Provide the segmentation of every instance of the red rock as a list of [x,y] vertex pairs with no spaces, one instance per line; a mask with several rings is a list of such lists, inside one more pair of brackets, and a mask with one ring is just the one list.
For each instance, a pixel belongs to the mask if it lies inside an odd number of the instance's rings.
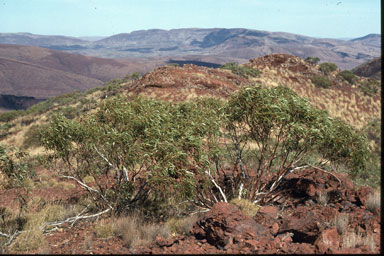
[[306,207],[300,206],[295,209],[291,216],[289,216],[282,221],[282,225],[280,226],[279,233],[290,232],[294,233],[293,241],[299,242],[310,243],[314,243],[317,238],[318,238],[322,231],[324,226],[324,222],[322,220]]
[[340,238],[338,233],[336,227],[331,228],[333,229],[328,229],[324,230],[317,240],[316,240],[314,244],[318,249],[320,253],[332,253],[338,249],[340,245]]
[[366,206],[367,201],[370,194],[374,193],[373,189],[368,187],[360,187],[356,192],[356,194],[359,202],[360,201],[362,204],[362,206]]
[[277,213],[279,212],[279,208],[278,208],[274,206],[261,206],[258,211],[258,213],[260,213],[268,215],[275,219],[277,218]]
[[272,226],[272,231],[273,235],[276,235],[279,230],[279,225],[275,222]]
[[234,205],[222,202],[220,202],[215,204],[211,210],[205,213],[205,215],[196,223],[192,229],[192,234],[198,239],[206,239],[209,244],[216,246],[223,247],[230,242],[231,239],[234,238],[233,243],[242,238],[245,240],[258,239],[265,237],[270,239],[272,238],[267,229],[245,214]]

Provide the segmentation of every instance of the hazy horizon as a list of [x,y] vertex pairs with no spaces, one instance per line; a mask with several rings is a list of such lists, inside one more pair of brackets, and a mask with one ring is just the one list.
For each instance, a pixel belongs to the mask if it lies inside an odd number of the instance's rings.
[[139,30],[158,29],[167,30],[185,28],[241,28],[274,32],[284,32],[319,38],[333,38],[337,39],[362,37],[369,34],[381,34],[381,2],[377,0],[368,0],[364,1],[354,0],[293,0],[289,1],[283,0],[264,1],[258,0],[239,0],[235,1],[223,0],[139,0],[90,0],[84,1],[70,0],[0,0],[0,33],[29,33],[41,35],[62,35],[74,37],[106,37],[121,33],[128,33]]

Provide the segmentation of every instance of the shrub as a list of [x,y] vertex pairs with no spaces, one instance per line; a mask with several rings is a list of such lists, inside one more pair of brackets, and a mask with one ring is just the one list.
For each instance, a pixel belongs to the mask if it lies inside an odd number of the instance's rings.
[[244,66],[239,66],[238,64],[234,63],[227,63],[223,65],[219,68],[230,70],[235,74],[248,78],[249,76],[252,77],[257,77],[259,76],[261,72],[258,70],[254,69],[250,67]]
[[[280,176],[290,170],[306,163],[302,161],[305,156],[315,153],[319,154],[321,159],[316,165],[324,165],[324,159],[334,164],[345,163],[355,173],[365,168],[369,150],[365,137],[356,132],[342,120],[330,118],[327,112],[313,108],[307,99],[301,98],[287,87],[278,87],[270,89],[261,87],[249,87],[241,90],[230,98],[226,110],[228,117],[227,128],[235,144],[237,159],[235,168],[243,169],[241,174],[246,194],[244,198],[256,202],[264,197],[260,193],[265,192],[266,188],[262,189],[262,177],[274,169]],[[257,161],[257,169],[254,170],[257,175],[253,177],[242,168],[240,160],[242,160],[241,150],[248,147],[252,143],[258,145],[254,157]],[[276,180],[268,190],[273,190],[277,184]],[[239,192],[241,187],[238,185]]]
[[372,79],[370,79],[364,82],[359,85],[359,89],[366,95],[372,96],[377,95],[378,92],[380,88],[380,82],[376,80]]
[[337,65],[335,63],[325,62],[323,64],[322,62],[319,66],[320,71],[324,73],[325,74],[329,74],[329,73],[337,70]]
[[46,129],[47,125],[32,125],[27,131],[24,136],[23,147],[25,149],[33,148],[35,147],[42,146],[41,141],[40,143],[41,135],[42,131],[43,131]]
[[[232,96],[227,103],[212,99],[202,99],[190,102],[174,103],[138,98],[127,102],[121,98],[107,100],[97,112],[79,121],[70,120],[59,114],[54,116],[45,132],[42,140],[46,149],[53,150],[56,158],[63,160],[67,167],[67,175],[82,178],[90,175],[95,178],[97,190],[92,192],[97,206],[101,208],[110,207],[116,215],[126,211],[131,211],[140,206],[149,207],[151,212],[159,213],[173,204],[190,199],[201,207],[210,208],[217,201],[229,201],[234,198],[246,199],[254,203],[265,199],[267,194],[278,186],[277,179],[268,188],[262,184],[265,175],[273,171],[277,172],[280,177],[296,167],[305,166],[308,156],[317,155],[319,160],[315,165],[324,165],[329,162],[335,165],[342,163],[350,169],[352,174],[358,174],[366,165],[368,148],[364,136],[359,135],[349,126],[341,120],[330,118],[326,111],[318,110],[312,107],[308,100],[302,98],[286,87],[267,88],[257,86],[244,88]],[[233,173],[229,181],[224,181],[221,171],[228,155],[233,155],[233,169],[241,169],[240,173]],[[255,175],[250,175],[250,170],[243,169],[243,162],[246,151],[250,152],[255,162]],[[101,181],[106,179],[110,181],[109,185]],[[230,139],[232,144],[228,145]]]
[[[195,188],[196,180],[186,169],[192,164],[203,170],[212,162],[206,160],[215,153],[208,138],[203,144],[203,139],[219,131],[219,126],[216,122],[216,112],[210,109],[209,101],[198,103],[202,106],[208,104],[204,112],[195,102],[172,104],[158,101],[139,99],[128,102],[118,98],[109,100],[103,105],[99,111],[88,119],[79,122],[65,118],[62,114],[54,115],[50,126],[45,132],[43,139],[45,147],[56,151],[56,157],[62,159],[74,171],[69,174],[78,177],[84,177],[90,175],[96,178],[97,186],[101,189],[100,193],[108,202],[113,203],[113,207],[118,212],[132,208],[136,205],[144,205],[144,201],[153,200],[160,203],[171,194],[180,199],[193,196],[196,192]],[[114,177],[115,187],[112,189],[98,179],[102,175]],[[143,173],[143,165],[151,175],[146,175],[146,182],[144,186],[135,178],[139,173]],[[75,159],[77,166],[71,166]],[[104,171],[112,168],[111,172]]]
[[24,187],[25,183],[28,179],[33,177],[36,175],[34,171],[31,167],[28,154],[25,152],[10,148],[8,149],[0,145],[0,172],[5,174],[9,181],[8,187]]
[[317,87],[322,88],[329,88],[331,86],[331,82],[329,78],[325,76],[319,75],[315,75],[311,80],[313,84]]
[[0,114],[0,122],[9,122],[25,114],[23,110],[11,110],[13,111],[9,111],[1,113]]
[[317,64],[320,60],[318,57],[313,57],[309,56],[304,60],[307,62],[313,65]]
[[355,74],[348,70],[344,70],[339,73],[338,72],[338,76],[342,78],[344,80],[350,83],[350,84],[354,84],[354,83],[356,79],[357,78]]

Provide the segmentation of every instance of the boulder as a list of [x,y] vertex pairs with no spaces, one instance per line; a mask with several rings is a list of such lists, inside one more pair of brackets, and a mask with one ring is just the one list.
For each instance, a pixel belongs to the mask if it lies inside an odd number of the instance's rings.
[[234,205],[222,202],[220,202],[215,204],[209,212],[206,212],[204,216],[196,223],[192,229],[192,234],[198,239],[205,239],[210,244],[223,249],[227,244],[234,243],[244,240],[258,240],[273,239],[267,229],[245,214]]

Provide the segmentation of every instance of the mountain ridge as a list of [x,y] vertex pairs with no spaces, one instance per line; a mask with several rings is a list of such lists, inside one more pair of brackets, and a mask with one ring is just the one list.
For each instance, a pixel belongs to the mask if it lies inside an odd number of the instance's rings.
[[283,53],[290,54],[304,58],[308,56],[319,57],[322,61],[333,62],[343,69],[350,69],[381,54],[381,34],[372,34],[348,40],[325,38],[317,38],[284,32],[272,32],[241,28],[228,29],[224,28],[183,28],[167,30],[159,29],[140,30],[127,33],[116,34],[96,41],[88,41],[77,38],[54,36],[49,40],[50,36],[41,36],[30,34],[15,34],[13,39],[11,33],[0,34],[0,44],[10,43],[15,44],[26,44],[92,56],[108,58],[122,58],[133,57],[137,58],[164,57],[179,57],[187,55],[192,55],[199,59],[209,55],[219,58],[241,58],[240,62],[244,63],[253,58],[275,53]]

